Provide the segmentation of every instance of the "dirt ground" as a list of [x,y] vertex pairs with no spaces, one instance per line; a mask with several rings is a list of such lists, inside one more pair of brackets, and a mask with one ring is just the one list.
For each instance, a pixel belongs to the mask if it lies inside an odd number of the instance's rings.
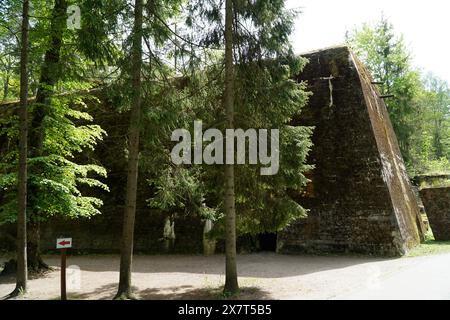
[[[238,256],[238,269],[242,291],[240,299],[335,299],[359,290],[376,287],[378,283],[389,276],[420,264],[426,257],[387,259],[352,257],[328,257],[280,255],[272,253],[258,253]],[[221,298],[220,292],[224,281],[224,256],[216,255],[212,257],[180,255],[166,255],[162,256],[135,256],[134,261],[132,282],[138,297],[142,299],[214,299]],[[69,299],[112,299],[116,291],[118,280],[119,257],[109,255],[69,256],[68,266],[74,265],[79,267],[80,272],[73,268],[68,270]],[[29,299],[59,299],[59,256],[46,256],[44,260],[53,267],[52,271],[41,277],[30,279],[28,292],[24,298]],[[0,277],[0,298],[6,295],[14,289],[14,277]]]

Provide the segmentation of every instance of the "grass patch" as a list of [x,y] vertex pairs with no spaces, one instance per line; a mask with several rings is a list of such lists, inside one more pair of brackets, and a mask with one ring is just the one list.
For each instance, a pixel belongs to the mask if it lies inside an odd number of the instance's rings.
[[410,251],[407,255],[407,257],[417,257],[422,256],[437,255],[441,254],[450,253],[450,241],[436,241],[430,227],[428,231],[425,235],[425,242],[416,247]]
[[450,253],[450,241],[446,241],[444,242],[432,240],[428,240],[424,242],[426,243],[421,244],[415,248],[410,251],[407,256],[408,257],[415,257],[422,256],[437,255],[446,253]]

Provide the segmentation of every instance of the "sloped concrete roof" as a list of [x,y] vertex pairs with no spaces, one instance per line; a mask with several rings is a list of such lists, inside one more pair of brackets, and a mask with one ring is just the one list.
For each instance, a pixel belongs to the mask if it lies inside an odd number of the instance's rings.
[[412,189],[385,104],[368,71],[347,47],[339,46],[309,53],[304,56],[310,61],[305,70],[298,76],[297,81],[306,81],[313,94],[309,104],[295,120],[293,124],[311,126],[315,127],[313,138],[314,146],[309,158],[315,169],[310,173],[311,185],[306,193],[297,197],[298,202],[311,211],[308,218],[300,220],[279,235],[278,251],[287,252],[303,251],[352,252],[391,255],[402,255],[420,242],[422,235],[422,227],[417,200]]

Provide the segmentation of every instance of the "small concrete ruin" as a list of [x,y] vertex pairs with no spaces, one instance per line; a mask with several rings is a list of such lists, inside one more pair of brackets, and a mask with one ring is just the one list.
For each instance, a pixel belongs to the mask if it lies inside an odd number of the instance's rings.
[[450,187],[436,187],[434,188],[425,188],[420,190],[420,194],[425,208],[432,232],[436,241],[450,241]]
[[413,192],[386,107],[385,103],[368,72],[347,47],[341,46],[314,52],[304,55],[310,61],[297,80],[307,82],[309,89],[313,94],[308,105],[292,124],[314,127],[313,141],[314,145],[309,157],[309,163],[314,164],[316,168],[307,176],[311,181],[305,193],[297,195],[297,201],[304,207],[310,210],[307,218],[299,220],[278,235],[278,251],[283,253],[306,252],[347,252],[393,256],[403,255],[423,239],[423,226],[416,198]]

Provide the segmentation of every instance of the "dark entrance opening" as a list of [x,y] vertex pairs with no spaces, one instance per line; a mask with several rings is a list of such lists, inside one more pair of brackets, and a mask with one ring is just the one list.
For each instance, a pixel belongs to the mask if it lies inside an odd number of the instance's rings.
[[260,251],[276,252],[277,246],[277,234],[275,233],[264,233],[259,235],[259,243]]

